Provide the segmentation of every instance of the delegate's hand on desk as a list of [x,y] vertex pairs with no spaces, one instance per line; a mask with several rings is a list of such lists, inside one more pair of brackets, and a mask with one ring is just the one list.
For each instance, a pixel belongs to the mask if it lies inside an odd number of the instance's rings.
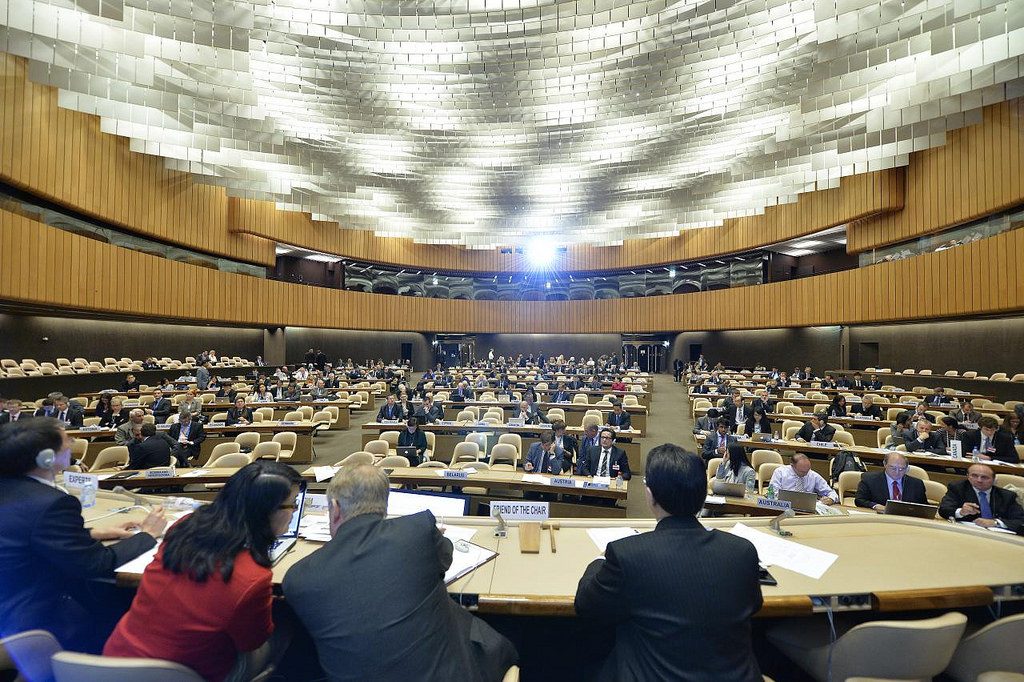
[[158,506],[151,511],[143,521],[126,520],[107,528],[90,528],[90,535],[94,540],[101,541],[119,540],[130,537],[138,532],[145,532],[156,538],[161,537],[167,526],[167,522],[163,508]]
[[532,463],[528,461],[527,460],[524,464],[524,471],[528,472],[532,472],[534,468]]

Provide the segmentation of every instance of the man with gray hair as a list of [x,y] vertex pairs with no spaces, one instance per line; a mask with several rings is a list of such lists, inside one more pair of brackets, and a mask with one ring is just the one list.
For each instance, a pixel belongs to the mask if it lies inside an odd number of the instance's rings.
[[[314,640],[322,668],[330,680],[375,681],[440,680],[499,680],[518,657],[509,641],[450,599],[442,578],[452,562],[453,544],[438,531],[434,516],[428,511],[386,520],[389,489],[386,473],[378,467],[364,465],[342,469],[332,480],[327,491],[331,541],[289,569],[282,586],[287,600]],[[342,577],[353,589],[340,588],[337,579]]]
[[126,446],[135,440],[140,439],[140,432],[143,422],[145,414],[144,410],[137,408],[130,410],[128,420],[116,428],[114,438],[116,445]]

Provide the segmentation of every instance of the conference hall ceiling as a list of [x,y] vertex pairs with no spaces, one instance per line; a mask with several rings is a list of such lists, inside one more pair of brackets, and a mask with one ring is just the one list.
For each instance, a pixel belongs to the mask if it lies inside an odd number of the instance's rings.
[[275,201],[279,207],[383,235],[485,248],[547,236],[559,243],[616,244],[626,239],[676,234],[795,200],[799,193],[836,186],[842,176],[907,164],[909,153],[945,143],[945,132],[979,121],[982,106],[1024,95],[1024,0],[682,0],[545,2],[525,0],[415,1],[315,0],[0,0],[0,49],[29,59],[31,79],[58,87],[61,106],[100,116],[103,131],[130,138],[132,150],[165,158],[167,165],[228,188],[231,195]]

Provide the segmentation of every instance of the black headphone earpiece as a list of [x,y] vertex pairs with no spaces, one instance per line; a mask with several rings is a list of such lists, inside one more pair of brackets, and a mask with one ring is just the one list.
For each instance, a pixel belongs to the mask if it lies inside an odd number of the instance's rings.
[[55,450],[47,448],[38,453],[35,461],[38,468],[47,469],[52,468],[56,457]]

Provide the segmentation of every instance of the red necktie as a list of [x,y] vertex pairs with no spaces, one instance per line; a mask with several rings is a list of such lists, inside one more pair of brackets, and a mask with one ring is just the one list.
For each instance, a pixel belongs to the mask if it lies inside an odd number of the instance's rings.
[[901,493],[899,485],[897,481],[892,481],[892,499],[896,501],[901,501]]

